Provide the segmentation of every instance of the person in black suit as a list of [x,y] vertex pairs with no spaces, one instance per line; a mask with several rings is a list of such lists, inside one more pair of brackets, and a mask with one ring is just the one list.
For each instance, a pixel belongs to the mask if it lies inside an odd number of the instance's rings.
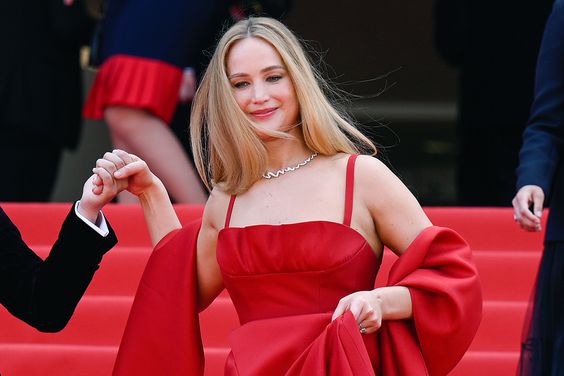
[[[84,293],[100,263],[103,255],[117,243],[115,233],[106,221],[100,210],[113,196],[110,188],[104,186],[101,194],[93,195],[92,177],[85,183],[82,198],[73,207],[63,223],[59,236],[49,255],[44,261],[33,252],[22,239],[19,231],[0,206],[0,303],[6,307],[10,313],[42,332],[55,332],[63,329],[71,317],[77,304]],[[99,193],[101,188],[96,188]]]
[[[3,164],[0,188],[0,201],[30,201],[43,202],[49,200],[55,183],[62,153],[65,148],[74,149],[77,145],[81,128],[82,82],[79,55],[80,46],[89,41],[94,22],[85,9],[83,0],[71,6],[63,5],[63,0],[30,0],[26,1],[1,1],[0,6],[0,44],[2,48],[2,56],[0,60],[0,160],[11,162]],[[34,173],[29,175],[29,166],[35,166]]]
[[524,330],[519,375],[564,375],[564,154],[564,0],[556,0],[551,14],[547,22],[538,60],[536,73],[535,96],[528,124],[523,134],[523,144],[519,156],[520,162],[517,172],[517,193],[512,202],[515,213],[515,219],[525,231],[542,231],[541,218],[544,205],[550,204],[550,214],[547,222],[544,249],[536,284],[531,321]]

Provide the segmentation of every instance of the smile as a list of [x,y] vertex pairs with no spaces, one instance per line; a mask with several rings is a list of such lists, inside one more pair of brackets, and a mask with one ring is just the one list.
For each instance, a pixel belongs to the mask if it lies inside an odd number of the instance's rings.
[[255,117],[255,118],[264,119],[269,117],[275,113],[278,108],[266,108],[268,109],[263,109],[251,112],[251,115]]

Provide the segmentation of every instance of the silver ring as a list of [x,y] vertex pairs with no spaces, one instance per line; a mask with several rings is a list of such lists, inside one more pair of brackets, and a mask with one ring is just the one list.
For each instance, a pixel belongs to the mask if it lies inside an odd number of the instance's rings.
[[366,334],[367,330],[360,322],[359,326],[359,330],[361,334]]

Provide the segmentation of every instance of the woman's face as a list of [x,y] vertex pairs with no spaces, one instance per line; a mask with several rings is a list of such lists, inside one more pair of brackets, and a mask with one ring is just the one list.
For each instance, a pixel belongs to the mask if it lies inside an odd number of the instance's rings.
[[232,46],[227,56],[227,72],[235,99],[239,106],[255,124],[262,128],[274,131],[287,131],[297,124],[299,120],[299,106],[292,82],[279,54],[272,45],[260,38],[251,37],[240,40]]

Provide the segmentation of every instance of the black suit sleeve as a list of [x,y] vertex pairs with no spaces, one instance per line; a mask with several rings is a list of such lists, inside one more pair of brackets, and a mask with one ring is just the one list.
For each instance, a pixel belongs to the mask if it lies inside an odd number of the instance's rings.
[[73,206],[60,231],[59,236],[48,257],[43,261],[24,243],[18,230],[0,207],[0,301],[12,314],[41,331],[54,332],[63,329],[69,320],[98,267],[103,255],[118,242],[111,227],[108,236],[102,237],[75,215]]
[[523,145],[520,152],[520,165],[517,171],[518,178],[517,189],[529,184],[538,185],[543,189],[547,199],[551,194],[551,188],[561,155],[564,136],[564,0],[557,0],[554,5],[553,11],[547,22],[538,60],[536,73],[535,96],[528,125],[523,134]]

